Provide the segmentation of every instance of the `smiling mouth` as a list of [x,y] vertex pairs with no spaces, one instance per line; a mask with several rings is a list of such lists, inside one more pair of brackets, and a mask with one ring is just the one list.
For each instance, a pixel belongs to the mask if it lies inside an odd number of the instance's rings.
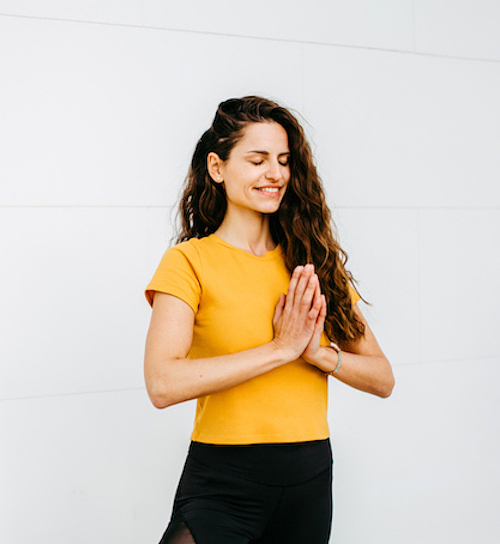
[[276,195],[279,194],[280,188],[276,187],[274,188],[268,187],[264,187],[262,188],[256,188],[257,191],[265,193],[272,195]]

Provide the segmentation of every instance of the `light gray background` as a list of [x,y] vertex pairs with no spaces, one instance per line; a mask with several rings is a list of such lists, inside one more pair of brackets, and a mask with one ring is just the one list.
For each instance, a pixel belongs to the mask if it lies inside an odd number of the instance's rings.
[[392,397],[382,401],[332,380],[329,410],[336,463],[334,544],[496,544],[499,540],[499,361],[500,105],[500,6],[495,0],[291,0],[265,1],[53,0],[0,0],[0,360],[0,541],[5,544],[156,543],[164,529],[189,438],[194,406],[192,402],[157,412],[148,402],[142,375],[143,347],[150,311],[142,293],[169,241],[171,211],[197,138],[209,124],[218,101],[255,92],[278,100],[303,114],[353,272],[365,297],[374,304],[364,310],[395,369],[397,384]]

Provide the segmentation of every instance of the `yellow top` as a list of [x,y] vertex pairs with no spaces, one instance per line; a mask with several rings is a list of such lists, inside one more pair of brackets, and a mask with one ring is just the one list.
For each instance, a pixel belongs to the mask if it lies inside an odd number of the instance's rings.
[[[260,257],[232,246],[215,235],[199,239],[194,238],[170,248],[165,254],[145,294],[151,305],[155,291],[171,294],[185,301],[196,312],[190,358],[209,357],[238,352],[273,340],[272,320],[275,306],[281,293],[287,292],[290,275],[284,263],[280,246]],[[289,443],[325,439],[329,436],[327,417],[327,377],[322,371],[300,359],[296,360],[227,390],[205,396],[198,399],[192,440],[212,444]],[[353,304],[360,298],[352,288],[351,293]],[[325,335],[321,344],[328,345]]]

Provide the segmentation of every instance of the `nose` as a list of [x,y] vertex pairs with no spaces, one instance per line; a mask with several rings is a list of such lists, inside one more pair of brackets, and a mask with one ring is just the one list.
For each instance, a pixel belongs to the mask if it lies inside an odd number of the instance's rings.
[[268,169],[266,173],[266,177],[272,182],[277,182],[281,180],[282,176],[280,165],[278,161],[273,161],[269,163],[269,165]]

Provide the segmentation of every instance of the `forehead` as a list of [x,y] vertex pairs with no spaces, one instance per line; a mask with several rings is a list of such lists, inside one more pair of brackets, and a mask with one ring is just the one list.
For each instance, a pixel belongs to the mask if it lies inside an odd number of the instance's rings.
[[288,136],[286,131],[279,123],[273,122],[260,122],[258,123],[251,123],[244,129],[243,136],[235,146],[234,150],[238,149],[238,151],[243,153],[255,150],[266,151],[279,154],[285,153],[289,151],[288,146]]

